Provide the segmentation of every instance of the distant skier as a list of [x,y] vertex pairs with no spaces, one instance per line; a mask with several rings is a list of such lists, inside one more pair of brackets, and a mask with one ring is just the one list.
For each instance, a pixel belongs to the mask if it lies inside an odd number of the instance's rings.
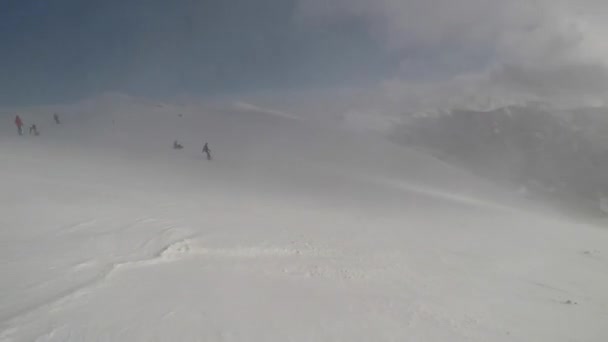
[[61,124],[59,117],[57,113],[56,112],[53,116],[53,118],[56,124]]
[[39,134],[38,129],[37,131],[37,126],[34,124],[32,124],[29,128],[29,135],[33,135],[38,136]]
[[211,156],[210,150],[208,146],[208,143],[205,143],[203,148],[202,152],[206,154],[207,160],[211,160],[212,159]]
[[173,149],[179,150],[183,149],[183,145],[181,145],[176,139],[173,144]]
[[18,133],[19,135],[23,135],[23,122],[19,115],[17,115],[15,119],[15,125],[16,125],[18,129]]

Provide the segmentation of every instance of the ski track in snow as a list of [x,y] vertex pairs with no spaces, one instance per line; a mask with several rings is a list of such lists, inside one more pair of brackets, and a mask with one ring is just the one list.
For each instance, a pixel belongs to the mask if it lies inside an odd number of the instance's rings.
[[473,207],[504,211],[515,211],[515,209],[488,201],[483,201],[475,198],[460,194],[451,193],[434,189],[430,187],[425,187],[397,180],[385,179],[374,180],[373,182],[386,186],[400,189],[406,192],[415,193],[425,196],[444,200]]
[[[47,301],[22,310],[3,322],[3,325],[11,325],[20,319],[40,311],[53,311],[54,308],[62,307],[72,301],[76,300],[93,291],[105,281],[111,277],[113,273],[120,269],[132,267],[151,265],[165,261],[169,261],[164,253],[173,249],[181,250],[178,246],[182,246],[186,240],[181,240],[170,244],[164,248],[151,258],[146,258],[138,260],[127,261],[113,264],[104,268],[102,272],[91,280],[81,285],[68,289],[51,299]],[[2,333],[0,338],[7,338],[6,333]],[[81,265],[77,265],[73,267],[78,267]]]
[[[177,262],[187,259],[199,258],[254,259],[296,257],[329,257],[335,254],[311,250],[304,250],[295,248],[263,247],[206,248],[195,242],[196,235],[192,235],[171,243],[161,249],[151,257],[117,263],[108,266],[97,276],[83,284],[66,290],[46,301],[23,309],[4,321],[3,326],[19,325],[18,321],[38,312],[52,312],[59,308],[63,308],[70,303],[90,294],[110,279],[117,273],[137,268],[154,266],[159,264]],[[6,339],[13,333],[15,329],[8,329],[0,334],[0,339]],[[145,222],[152,219],[140,219],[135,222]],[[73,266],[75,268],[81,267],[89,262]],[[145,243],[150,243],[151,239]]]

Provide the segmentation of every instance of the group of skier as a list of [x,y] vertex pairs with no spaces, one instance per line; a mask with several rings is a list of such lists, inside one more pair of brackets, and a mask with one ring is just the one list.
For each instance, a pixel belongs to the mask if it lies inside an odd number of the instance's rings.
[[[212,160],[211,153],[210,149],[207,142],[206,141],[203,147],[202,152],[203,153],[206,155],[206,159],[208,160]],[[177,140],[176,139],[173,143],[173,149],[177,150],[181,150],[185,147]]]
[[[17,128],[19,136],[24,134],[23,126],[24,128],[24,123],[20,116],[18,114],[15,118],[14,122]],[[33,135],[37,136],[40,134],[39,132],[36,124],[31,124],[29,127],[29,132],[28,130],[29,135]],[[56,124],[60,124],[59,116],[55,113],[53,116],[53,118]]]
[[[24,122],[18,114],[14,121],[18,131],[19,136],[24,134],[23,130]],[[203,145],[202,153],[206,155],[206,160],[212,160],[210,149],[207,142]],[[36,125],[37,124],[32,124],[29,128],[29,135],[33,135],[37,136],[40,134]],[[180,150],[184,148],[182,144],[175,140],[173,144],[173,149]],[[52,118],[57,125],[61,124],[58,113],[54,113]]]

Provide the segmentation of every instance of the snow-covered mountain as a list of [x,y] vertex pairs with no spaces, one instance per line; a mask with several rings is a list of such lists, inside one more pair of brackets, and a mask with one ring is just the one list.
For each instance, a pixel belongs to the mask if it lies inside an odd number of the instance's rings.
[[[283,111],[268,110],[252,104],[194,106],[163,103],[112,94],[70,105],[2,110],[7,114],[19,113],[27,124],[36,123],[42,135],[18,137],[9,115],[0,129],[2,208],[0,219],[0,341],[287,341],[603,341],[608,335],[604,322],[608,314],[608,230],[573,222],[421,151],[388,142],[384,138],[320,125]],[[214,160],[206,161],[200,149],[208,141]],[[184,144],[183,151],[170,148],[174,139]],[[63,124],[55,125],[51,113],[58,112]]]
[[602,109],[581,108],[568,110],[560,110],[538,105],[524,106],[511,106],[489,111],[455,110],[443,115],[412,117],[393,131],[392,140],[403,144],[421,146],[442,158],[458,164],[486,177],[525,187],[533,192],[548,193],[555,199],[565,199],[590,202],[586,206],[598,207],[599,199],[604,198],[608,192],[608,143],[606,138],[608,110]]

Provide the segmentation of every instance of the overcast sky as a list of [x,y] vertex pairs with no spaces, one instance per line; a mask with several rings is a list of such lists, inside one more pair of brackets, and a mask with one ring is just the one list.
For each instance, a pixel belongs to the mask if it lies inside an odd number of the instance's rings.
[[601,99],[606,98],[608,49],[608,3],[599,0],[224,0],[2,0],[0,4],[0,101],[18,103],[66,101],[105,91],[118,91],[148,96],[227,94],[261,90],[310,89],[330,87],[361,88],[393,98],[408,98],[421,92],[443,96],[446,91],[464,97],[486,91],[497,97],[524,96],[535,98]]

